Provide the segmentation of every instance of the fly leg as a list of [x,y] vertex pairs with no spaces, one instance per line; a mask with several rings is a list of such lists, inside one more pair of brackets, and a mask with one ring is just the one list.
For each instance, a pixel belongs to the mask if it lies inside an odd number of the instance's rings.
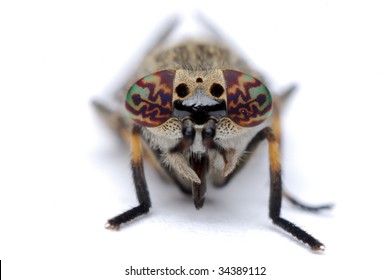
[[331,203],[319,205],[308,205],[298,200],[292,196],[287,192],[284,189],[283,192],[283,196],[292,204],[297,207],[298,207],[303,210],[311,212],[318,212],[323,210],[327,210],[331,209],[334,205]]
[[271,127],[267,127],[262,130],[258,133],[262,136],[259,138],[267,139],[269,148],[269,159],[270,169],[271,187],[269,205],[269,215],[273,222],[275,224],[310,246],[312,250],[317,251],[321,251],[325,249],[325,247],[322,243],[306,232],[291,222],[281,217],[282,191],[281,169],[280,158],[280,154],[279,145],[273,132]]
[[130,142],[131,154],[131,166],[133,177],[133,181],[135,185],[136,193],[139,205],[113,218],[108,220],[105,228],[110,229],[118,230],[121,224],[125,223],[132,220],[141,215],[146,214],[151,206],[151,202],[145,178],[143,165],[142,154],[142,147],[141,142],[140,131],[139,127],[133,127],[130,133],[122,132],[126,135],[123,136]]

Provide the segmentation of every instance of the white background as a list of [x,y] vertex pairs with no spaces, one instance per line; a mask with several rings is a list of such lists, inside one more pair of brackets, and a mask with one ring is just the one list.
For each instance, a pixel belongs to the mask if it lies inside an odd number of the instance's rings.
[[[0,5],[0,140],[0,257],[5,279],[128,279],[123,273],[127,267],[175,268],[182,265],[186,268],[207,268],[217,270],[221,266],[266,266],[267,279],[326,279],[363,276],[374,279],[387,274],[388,237],[389,189],[388,169],[390,156],[388,125],[390,45],[389,41],[390,7],[386,1],[285,1],[199,1],[23,1],[2,1]],[[136,204],[128,164],[128,150],[101,124],[90,103],[92,98],[113,92],[134,68],[148,42],[153,39],[166,19],[176,14],[186,17],[199,10],[259,69],[271,79],[271,87],[280,90],[295,82],[300,86],[283,116],[284,136],[284,181],[290,192],[310,203],[335,202],[334,210],[318,215],[303,212],[287,203],[283,205],[283,216],[295,222],[325,243],[327,250],[322,254],[314,254],[308,248],[275,227],[268,218],[267,204],[269,192],[266,149],[260,149],[245,170],[223,190],[209,189],[204,209],[196,211],[190,198],[183,196],[177,189],[162,181],[148,165],[146,170],[153,206],[151,213],[116,232],[104,230],[105,220]],[[258,279],[253,276],[219,276],[215,274],[204,279]],[[145,276],[133,279],[153,279]]]

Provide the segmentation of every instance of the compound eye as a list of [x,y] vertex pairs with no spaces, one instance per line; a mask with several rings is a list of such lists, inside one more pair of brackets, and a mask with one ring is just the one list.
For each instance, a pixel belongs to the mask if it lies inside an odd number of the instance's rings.
[[145,76],[132,85],[127,95],[125,105],[130,117],[133,122],[140,126],[149,127],[155,127],[161,125],[170,118],[173,110],[172,107],[173,85],[175,76],[175,71],[169,70],[164,70]]
[[272,99],[269,90],[258,80],[247,74],[232,70],[224,70],[223,73],[226,85],[227,101],[227,109],[228,117],[237,124],[244,127],[250,127],[257,126],[268,118],[272,112]]

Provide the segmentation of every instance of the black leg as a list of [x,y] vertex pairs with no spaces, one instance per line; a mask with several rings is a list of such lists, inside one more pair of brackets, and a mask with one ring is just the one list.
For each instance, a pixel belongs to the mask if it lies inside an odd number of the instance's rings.
[[269,215],[273,222],[273,223],[277,225],[311,247],[311,249],[317,251],[326,249],[322,243],[306,232],[291,222],[281,217],[280,215],[282,200],[282,186],[281,173],[280,156],[279,145],[271,128],[267,127],[262,130],[266,139],[268,140],[269,146],[269,155],[270,169],[271,187],[269,205]]
[[140,205],[133,208],[109,220],[106,225],[106,228],[115,230],[119,229],[120,225],[127,222],[132,220],[137,217],[148,212],[151,206],[151,202],[144,174],[143,162],[142,157],[142,148],[140,135],[140,131],[138,127],[134,127],[131,134],[127,136],[130,143],[131,151],[131,165],[133,176],[133,183],[134,181],[137,197]]
[[285,191],[283,191],[283,196],[291,203],[295,206],[296,206],[302,209],[303,210],[313,212],[318,212],[322,210],[326,210],[331,209],[334,205],[331,203],[319,205],[312,206],[314,205],[308,205],[303,203],[299,201],[295,198]]

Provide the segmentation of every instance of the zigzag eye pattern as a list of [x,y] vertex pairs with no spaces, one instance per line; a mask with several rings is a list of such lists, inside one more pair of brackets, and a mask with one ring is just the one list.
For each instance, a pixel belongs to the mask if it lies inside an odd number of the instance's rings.
[[224,70],[223,73],[226,83],[227,99],[227,107],[228,117],[237,124],[244,127],[250,127],[258,125],[268,118],[272,111],[272,99],[270,93],[266,87],[258,80],[249,75],[233,70]]
[[137,81],[130,89],[127,95],[125,105],[131,119],[138,125],[148,127],[155,127],[161,125],[171,117],[172,111],[172,106],[173,84],[175,75],[175,71],[169,70],[164,70],[149,75]]

